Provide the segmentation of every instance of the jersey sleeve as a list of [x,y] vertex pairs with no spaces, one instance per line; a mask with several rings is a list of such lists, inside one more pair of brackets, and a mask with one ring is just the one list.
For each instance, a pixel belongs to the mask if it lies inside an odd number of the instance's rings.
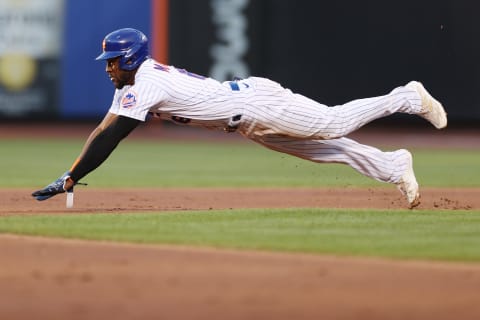
[[116,114],[142,121],[146,120],[147,115],[151,108],[160,104],[165,100],[165,95],[164,91],[147,82],[146,84],[141,82],[122,90],[118,95],[112,105],[111,110]]
[[120,89],[116,89],[114,95],[113,100],[108,112],[119,115],[120,104],[120,100],[126,90],[124,89],[118,90]]

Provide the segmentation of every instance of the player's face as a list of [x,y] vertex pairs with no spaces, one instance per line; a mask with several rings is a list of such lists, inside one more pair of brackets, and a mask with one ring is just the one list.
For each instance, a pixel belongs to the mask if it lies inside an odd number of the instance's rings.
[[108,58],[106,66],[106,71],[114,85],[117,89],[121,89],[126,85],[133,84],[134,76],[135,72],[131,71],[127,71],[120,69],[119,64],[120,57],[109,59]]

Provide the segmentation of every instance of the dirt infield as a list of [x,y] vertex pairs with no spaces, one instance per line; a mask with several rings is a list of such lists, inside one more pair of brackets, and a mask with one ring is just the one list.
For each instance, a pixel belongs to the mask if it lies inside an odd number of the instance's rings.
[[[300,207],[343,208],[406,209],[406,201],[392,185],[390,188],[374,188],[370,189],[352,188],[312,188],[278,189],[260,188],[223,189],[206,188],[156,189],[120,189],[114,190],[77,187],[75,194],[75,204],[73,209],[66,209],[65,205],[66,195],[60,195],[47,201],[37,202],[30,196],[31,190],[22,189],[4,190],[0,189],[0,196],[2,203],[0,210],[0,215],[17,214],[62,213],[129,212],[140,211],[145,212],[156,211],[197,210],[241,208],[277,208]],[[427,188],[422,190],[421,203],[415,210],[436,209],[462,210],[480,209],[480,189],[471,188],[469,189]]]
[[210,319],[369,319],[411,319],[454,319],[471,320],[480,318],[480,265],[421,262],[406,262],[375,259],[345,258],[296,254],[284,254],[180,247],[133,245],[0,235],[0,250],[2,257],[0,272],[0,319],[49,319]]
[[[480,264],[469,264],[394,261],[377,259],[347,258],[292,254],[223,250],[174,246],[146,246],[0,235],[0,319],[250,319],[423,319],[480,319]],[[65,195],[60,195],[48,201],[38,203],[29,196],[30,190],[0,190],[2,204],[0,215],[36,214],[49,212],[58,214],[137,211],[186,210],[203,209],[305,207],[378,208],[393,209],[405,207],[405,202],[394,188],[384,189],[224,189],[90,190],[78,188],[74,209],[65,209]],[[418,210],[435,208],[456,209],[480,209],[480,189],[459,190],[428,189],[423,191],[423,202]]]

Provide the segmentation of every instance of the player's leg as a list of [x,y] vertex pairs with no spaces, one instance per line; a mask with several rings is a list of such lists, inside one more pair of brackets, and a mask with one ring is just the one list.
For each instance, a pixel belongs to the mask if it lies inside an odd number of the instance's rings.
[[307,114],[308,119],[303,119],[303,124],[298,121],[297,125],[304,126],[302,130],[306,130],[306,135],[313,138],[332,139],[343,137],[372,121],[398,112],[412,114],[419,114],[422,110],[422,100],[417,92],[409,88],[401,86],[395,89],[387,95],[369,98],[355,100],[344,104],[331,107],[312,105],[311,100],[300,95],[295,95],[292,102],[295,107],[288,111],[293,115],[285,115],[291,119],[297,119],[294,115],[301,110]]
[[446,115],[441,104],[430,96],[418,82],[412,82],[405,86],[398,87],[386,95],[375,97],[355,100],[338,106],[328,107],[306,97],[292,92],[279,86],[272,86],[270,80],[262,79],[256,81],[257,93],[251,103],[246,105],[245,110],[243,133],[248,136],[260,136],[272,134],[283,134],[292,137],[314,139],[334,139],[343,137],[376,119],[388,116],[396,112],[420,115],[428,120],[438,128],[446,126]]
[[413,173],[412,160],[411,154],[407,150],[402,149],[391,152],[384,152],[374,147],[361,144],[351,139],[343,138],[328,140],[302,140],[286,137],[270,135],[254,140],[271,149],[285,153],[318,163],[339,163],[346,164],[366,176],[379,181],[396,184],[399,189],[406,197],[411,207],[413,207],[419,204],[418,184]]

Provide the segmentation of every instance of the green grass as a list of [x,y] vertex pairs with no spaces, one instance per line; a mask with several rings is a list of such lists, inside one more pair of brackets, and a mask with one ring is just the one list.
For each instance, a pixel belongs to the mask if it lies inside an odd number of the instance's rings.
[[[426,211],[390,210],[336,210],[308,209],[202,211],[113,215],[109,214],[88,214],[13,216],[0,216],[0,233],[11,233],[74,238],[149,243],[162,243],[282,251],[389,257],[407,259],[429,259],[480,262],[480,210]],[[342,187],[346,186],[375,187],[384,185],[364,177],[347,166],[335,164],[320,165],[271,151],[252,143],[173,143],[131,140],[124,142],[100,168],[83,179],[94,187],[258,187],[267,186]],[[36,141],[19,139],[15,140],[0,140],[1,158],[0,188],[22,187],[34,189],[46,185],[67,170],[80,151],[84,140],[70,140]],[[416,174],[423,187],[480,187],[480,150],[422,150],[413,150]]]
[[[169,143],[154,141],[147,142],[128,140],[120,145],[103,165],[83,180],[95,187],[212,187],[299,186],[309,187],[324,186],[351,186],[370,187],[383,185],[361,175],[349,167],[338,164],[317,164],[287,155],[271,151],[253,143],[215,143]],[[10,141],[0,140],[0,150],[4,150],[0,159],[0,167],[4,168],[0,180],[0,187],[40,187],[52,181],[68,169],[81,150],[84,140],[71,140],[35,141],[22,139]],[[480,150],[413,150],[417,177],[423,186],[480,187]]]
[[145,243],[176,244],[230,248],[315,253],[356,256],[371,256],[408,259],[423,259],[480,262],[480,211],[451,211],[361,210],[297,209],[284,209],[282,210],[241,210],[122,214],[104,214],[17,216],[1,217],[0,222],[0,232],[73,238]]

